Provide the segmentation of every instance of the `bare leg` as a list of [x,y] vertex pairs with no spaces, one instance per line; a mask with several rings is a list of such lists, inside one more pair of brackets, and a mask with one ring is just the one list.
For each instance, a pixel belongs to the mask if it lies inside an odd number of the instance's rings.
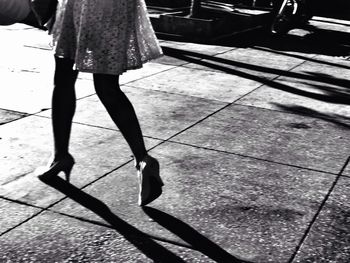
[[76,106],[75,83],[79,72],[73,69],[74,61],[64,58],[59,58],[55,56],[56,65],[54,79],[54,88],[52,98],[52,123],[54,139],[54,159],[59,160],[63,157],[68,155],[69,141],[71,131],[72,121],[75,111]]
[[134,109],[131,103],[119,86],[119,75],[98,74],[94,74],[94,83],[97,94],[110,116],[117,126],[129,145],[136,160],[137,164],[148,154],[145,147],[141,129]]

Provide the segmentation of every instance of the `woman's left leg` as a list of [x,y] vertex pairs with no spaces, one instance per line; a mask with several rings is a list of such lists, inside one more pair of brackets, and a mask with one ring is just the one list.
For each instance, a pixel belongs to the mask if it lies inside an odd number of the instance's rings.
[[140,126],[134,108],[128,98],[120,88],[119,83],[119,75],[95,74],[93,76],[96,93],[114,122],[119,129],[129,145],[134,156],[137,164],[142,161],[147,154]]

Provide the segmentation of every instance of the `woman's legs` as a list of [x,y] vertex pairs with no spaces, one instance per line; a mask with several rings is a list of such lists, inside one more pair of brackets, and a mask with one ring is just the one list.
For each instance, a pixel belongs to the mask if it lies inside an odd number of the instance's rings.
[[128,143],[135,158],[138,165],[147,154],[143,139],[142,133],[136,114],[132,105],[128,98],[120,88],[119,83],[119,75],[95,74],[93,76],[96,93],[108,112],[110,116],[117,126]]
[[75,112],[76,105],[75,84],[79,72],[73,69],[74,61],[66,58],[60,58],[55,56],[56,67],[54,77],[54,88],[52,98],[52,123],[54,139],[54,161],[59,160],[68,155],[69,141],[73,117]]

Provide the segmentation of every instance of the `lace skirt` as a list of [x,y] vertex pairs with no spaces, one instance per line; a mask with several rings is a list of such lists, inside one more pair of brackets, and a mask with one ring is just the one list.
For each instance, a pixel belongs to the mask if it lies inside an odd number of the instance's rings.
[[56,20],[51,32],[53,36],[54,51],[56,56],[69,58],[75,60],[75,68],[80,71],[85,72],[109,74],[118,75],[130,69],[141,68],[143,63],[161,56],[162,52],[148,17],[146,6],[144,0],[60,0],[58,6],[56,14]]

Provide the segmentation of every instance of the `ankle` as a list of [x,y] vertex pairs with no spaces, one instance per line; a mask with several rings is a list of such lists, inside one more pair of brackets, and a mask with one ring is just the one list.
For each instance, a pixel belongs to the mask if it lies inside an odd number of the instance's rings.
[[64,159],[70,156],[71,156],[69,152],[58,152],[60,153],[55,152],[53,156],[53,161],[56,162],[54,161],[59,161]]
[[148,155],[146,151],[144,154],[136,157],[137,156],[132,156],[134,160],[134,165],[137,170],[139,170],[140,166],[140,164]]

